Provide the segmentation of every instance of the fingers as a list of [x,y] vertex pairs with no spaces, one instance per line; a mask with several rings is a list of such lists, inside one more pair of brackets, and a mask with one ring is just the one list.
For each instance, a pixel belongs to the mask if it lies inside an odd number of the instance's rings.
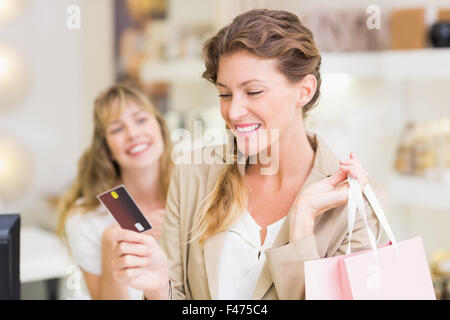
[[115,256],[120,257],[124,255],[132,255],[144,257],[148,256],[151,254],[151,250],[148,246],[141,244],[126,242],[121,242],[116,245],[115,250]]
[[115,243],[114,234],[116,230],[120,229],[120,227],[118,224],[114,223],[112,225],[105,229],[105,230],[102,235],[102,241],[107,241],[108,244],[114,245]]
[[131,279],[136,277],[143,273],[143,268],[148,266],[150,263],[150,249],[146,246],[141,244],[125,242],[122,242],[117,244],[115,251],[114,257],[112,260],[112,266],[114,271],[114,275],[117,280],[122,283],[128,283]]
[[115,229],[114,232],[113,237],[115,241],[120,242],[124,241],[129,242],[140,243],[142,242],[142,238],[139,233],[128,230],[122,229]]
[[134,231],[123,229],[117,229],[115,230],[114,231],[113,238],[116,242],[120,243],[121,242],[138,243],[146,245],[151,247],[155,247],[156,241],[151,235],[147,234],[139,233]]
[[132,268],[116,270],[113,274],[116,280],[124,284],[129,284],[130,280],[142,274],[143,273],[143,269],[139,267],[135,268]]
[[118,230],[121,228],[119,224],[117,223],[112,223],[106,230],[113,232],[113,231]]
[[354,153],[350,153],[350,160],[340,161],[341,169],[343,170],[352,177],[358,181],[363,189],[368,182],[368,175],[367,171],[363,168],[361,161],[358,159]]
[[335,189],[331,191],[327,192],[322,195],[323,196],[322,201],[327,204],[326,206],[322,207],[322,209],[317,213],[319,214],[339,206],[344,205],[347,203],[348,199],[348,194],[349,184],[347,183],[343,183],[343,184],[339,186]]
[[[117,271],[137,268],[149,266],[152,250],[155,249],[156,242],[153,237],[149,235],[145,235],[129,230],[120,229],[115,231],[114,238],[117,243],[114,249],[114,256],[112,263],[113,268]],[[122,276],[127,276],[127,273],[122,273]]]
[[351,177],[357,180],[361,187],[362,188],[364,188],[368,182],[368,176],[360,169],[356,167],[348,166],[341,166],[341,168],[347,172]]
[[343,183],[337,187],[336,188],[335,190],[346,191],[348,191],[349,185],[349,184],[350,183],[347,182]]
[[327,181],[330,185],[335,186],[346,179],[347,179],[347,172],[341,169],[338,169],[334,174],[327,178]]
[[145,267],[149,265],[150,261],[150,257],[140,257],[132,255],[123,255],[123,256],[113,259],[113,269],[117,270],[133,268],[141,267]]
[[359,160],[349,159],[351,160],[341,161],[340,160],[340,165],[343,165],[356,167],[360,169],[364,174],[368,174],[366,170],[363,167],[360,161]]

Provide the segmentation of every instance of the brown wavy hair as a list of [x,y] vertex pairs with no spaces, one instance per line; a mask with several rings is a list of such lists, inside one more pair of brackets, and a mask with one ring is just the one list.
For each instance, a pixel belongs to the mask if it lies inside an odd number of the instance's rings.
[[91,144],[79,160],[77,177],[71,186],[63,195],[58,204],[58,211],[59,215],[57,228],[57,232],[61,237],[65,237],[65,224],[71,210],[75,208],[81,212],[86,212],[96,208],[99,204],[96,195],[116,186],[121,177],[121,171],[117,162],[112,159],[105,135],[107,125],[111,122],[117,103],[119,112],[123,111],[128,101],[132,101],[138,106],[155,117],[160,127],[164,145],[164,151],[160,158],[160,187],[162,192],[164,204],[166,201],[172,168],[171,154],[172,146],[169,130],[163,116],[140,90],[130,84],[120,83],[108,88],[97,97],[94,103],[94,131]]
[[[321,55],[315,44],[311,31],[305,26],[301,22],[295,14],[285,11],[259,9],[246,12],[238,16],[228,25],[219,30],[217,34],[206,41],[203,47],[203,54],[206,69],[202,76],[216,86],[220,57],[231,54],[237,51],[245,50],[258,57],[277,60],[277,68],[290,82],[297,83],[309,74],[313,75],[317,81],[316,92],[310,101],[302,107],[303,120],[312,108],[317,104],[320,94],[321,77],[320,75]],[[192,241],[198,239],[200,244],[207,238],[216,233],[226,230],[231,224],[237,220],[248,204],[248,190],[237,168],[237,148],[235,145],[234,150],[235,162],[227,167],[220,176],[211,193],[206,199],[193,228],[194,235]]]

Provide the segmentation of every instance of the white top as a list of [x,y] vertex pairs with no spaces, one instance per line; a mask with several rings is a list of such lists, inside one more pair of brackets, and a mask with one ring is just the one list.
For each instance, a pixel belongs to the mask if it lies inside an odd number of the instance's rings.
[[[114,223],[116,223],[115,219],[109,214],[103,206],[99,206],[95,210],[84,213],[75,213],[69,216],[66,223],[66,231],[71,255],[74,263],[78,264],[81,268],[89,273],[97,275],[101,275],[102,271],[102,236],[105,230]],[[131,300],[141,300],[142,296],[142,291],[129,287],[129,296]]]
[[268,226],[263,246],[261,242],[260,232],[261,228],[254,220],[247,210],[242,217],[232,226],[229,229],[225,241],[220,263],[218,293],[218,299],[251,300],[253,295],[257,282],[266,259],[265,250],[271,248],[286,217],[285,217]]

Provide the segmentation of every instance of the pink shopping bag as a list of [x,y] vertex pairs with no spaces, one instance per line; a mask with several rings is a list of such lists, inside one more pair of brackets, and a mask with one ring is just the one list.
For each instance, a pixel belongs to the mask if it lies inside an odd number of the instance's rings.
[[356,210],[361,214],[366,225],[372,249],[350,253],[350,245],[347,250],[348,254],[305,262],[305,289],[306,299],[316,300],[367,299],[412,299],[423,300],[436,298],[422,240],[418,237],[397,243],[383,212],[373,192],[368,184],[364,190],[364,194],[372,207],[381,225],[392,240],[378,247],[372,233],[367,224],[361,191],[358,183],[349,176],[349,237],[351,238]]

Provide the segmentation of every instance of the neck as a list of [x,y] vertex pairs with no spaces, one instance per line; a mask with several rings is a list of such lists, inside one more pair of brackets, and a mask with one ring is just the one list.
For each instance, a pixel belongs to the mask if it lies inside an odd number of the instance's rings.
[[153,209],[159,208],[164,205],[161,192],[160,183],[160,167],[158,161],[157,164],[153,165],[149,168],[145,169],[126,170],[122,170],[122,181],[132,195],[136,202],[145,207],[150,207]]
[[296,128],[279,139],[272,145],[268,151],[270,158],[270,165],[264,165],[259,162],[253,165],[248,165],[252,168],[248,168],[250,172],[260,174],[264,168],[268,169],[270,167],[276,170],[277,166],[274,164],[278,163],[278,169],[273,174],[260,176],[267,181],[272,181],[275,179],[277,183],[280,187],[290,182],[294,179],[296,181],[300,180],[305,181],[311,170],[314,160],[315,153],[310,144],[303,126],[299,126],[297,124]]

